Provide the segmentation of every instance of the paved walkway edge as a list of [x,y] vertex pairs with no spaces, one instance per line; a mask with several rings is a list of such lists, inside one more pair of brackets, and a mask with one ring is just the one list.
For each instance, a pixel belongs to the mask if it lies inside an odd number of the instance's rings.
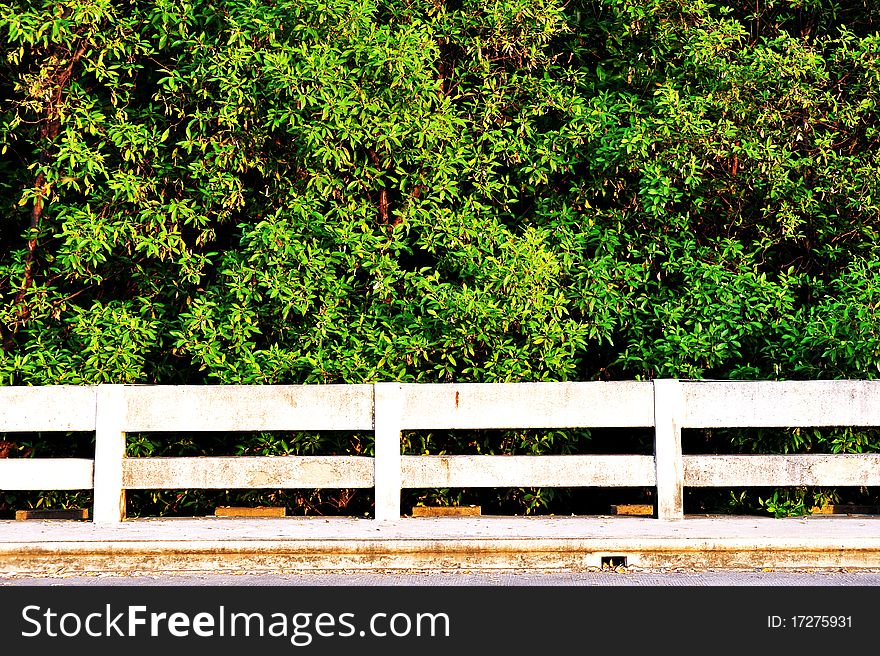
[[134,520],[108,525],[69,521],[0,521],[0,575],[183,572],[280,572],[499,569],[584,570],[620,565],[648,569],[681,567],[690,569],[819,568],[880,569],[880,517],[819,517],[783,519],[715,516],[670,521],[632,517],[542,517],[408,518],[388,522],[351,518],[226,519],[208,518]]
[[825,549],[812,545],[756,545],[716,543],[678,544],[615,542],[542,542],[520,541],[514,544],[462,541],[413,543],[385,542],[367,545],[342,542],[325,549],[312,544],[249,544],[243,547],[208,543],[149,543],[123,547],[116,545],[53,545],[41,548],[21,544],[0,554],[0,573],[8,575],[60,573],[71,574],[141,572],[294,572],[334,571],[504,569],[578,570],[599,569],[606,564],[649,569],[670,568],[706,569],[805,568],[880,568],[880,542],[869,545],[829,545]]
[[286,572],[421,570],[587,570],[622,564],[632,568],[745,569],[765,568],[880,569],[880,517],[867,516],[772,519],[756,517],[697,517],[671,521],[633,517],[488,517],[412,519],[385,522],[352,518],[225,519],[205,518],[132,520],[108,525],[69,521],[0,521],[0,575],[68,575],[96,573],[211,572]]

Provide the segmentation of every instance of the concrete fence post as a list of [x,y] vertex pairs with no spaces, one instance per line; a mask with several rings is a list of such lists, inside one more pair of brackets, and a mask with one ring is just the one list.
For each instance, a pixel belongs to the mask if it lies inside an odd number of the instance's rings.
[[667,520],[683,518],[683,466],[681,436],[681,422],[684,408],[682,386],[678,380],[654,380],[655,445],[654,446],[657,502],[657,518]]
[[398,521],[401,515],[401,429],[403,409],[403,393],[399,383],[375,383],[374,388],[374,434],[375,438],[374,465],[375,520]]
[[125,425],[127,414],[127,405],[124,385],[102,385],[97,385],[96,403],[94,481],[93,521],[97,523],[113,523],[122,521],[125,516],[125,492],[123,488],[123,460],[125,453]]

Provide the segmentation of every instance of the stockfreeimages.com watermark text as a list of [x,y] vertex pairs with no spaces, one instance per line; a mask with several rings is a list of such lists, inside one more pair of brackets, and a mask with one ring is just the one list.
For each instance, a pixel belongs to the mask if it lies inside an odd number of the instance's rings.
[[102,638],[133,638],[156,637],[189,638],[212,638],[235,637],[288,639],[293,646],[308,646],[317,638],[343,638],[356,637],[401,638],[407,637],[448,638],[451,630],[449,616],[442,612],[393,613],[379,612],[370,614],[364,623],[359,622],[355,613],[303,612],[234,612],[221,605],[209,612],[159,612],[142,605],[115,607],[107,603],[103,609],[85,613],[32,605],[24,606],[21,615],[22,624],[21,636],[25,638],[74,638],[79,637]]

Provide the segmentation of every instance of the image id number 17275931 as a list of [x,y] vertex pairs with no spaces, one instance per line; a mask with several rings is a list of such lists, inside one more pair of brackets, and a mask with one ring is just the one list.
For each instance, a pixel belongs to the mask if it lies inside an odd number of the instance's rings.
[[777,615],[769,615],[767,618],[767,624],[768,628],[777,629],[829,629],[852,628],[852,616],[846,615],[793,615],[784,617]]

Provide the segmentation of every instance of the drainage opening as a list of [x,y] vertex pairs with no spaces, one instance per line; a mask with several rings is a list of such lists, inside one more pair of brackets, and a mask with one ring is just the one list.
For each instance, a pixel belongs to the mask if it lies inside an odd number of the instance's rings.
[[624,556],[601,556],[601,569],[614,569],[622,567],[627,568],[627,558]]

